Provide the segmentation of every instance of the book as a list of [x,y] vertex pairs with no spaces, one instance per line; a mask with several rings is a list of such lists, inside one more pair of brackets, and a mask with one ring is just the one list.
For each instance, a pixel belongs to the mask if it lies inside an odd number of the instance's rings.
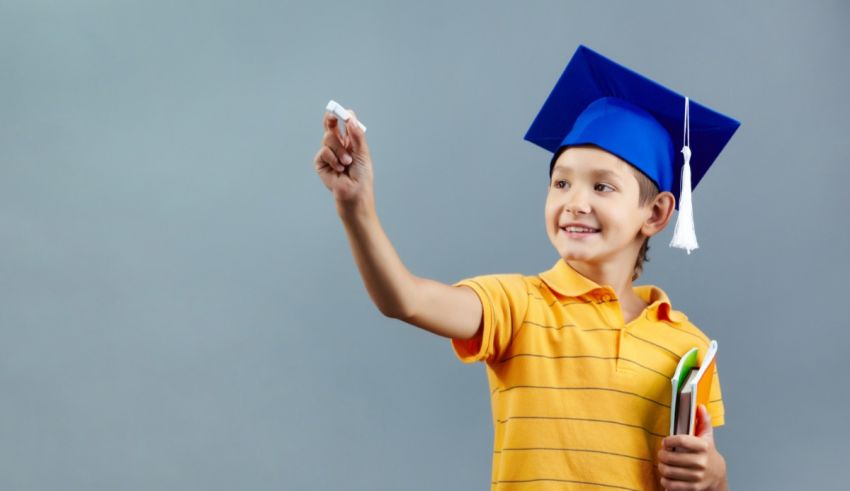
[[709,400],[715,367],[718,346],[716,340],[711,340],[707,351],[700,365],[698,367],[698,348],[694,347],[682,356],[671,379],[672,392],[669,435],[684,434],[695,435],[696,413],[697,407],[702,404],[707,406]]

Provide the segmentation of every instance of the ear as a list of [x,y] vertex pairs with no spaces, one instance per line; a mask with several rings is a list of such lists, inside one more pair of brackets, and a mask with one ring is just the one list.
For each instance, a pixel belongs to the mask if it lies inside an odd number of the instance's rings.
[[650,237],[663,230],[667,225],[670,220],[675,209],[675,198],[673,194],[665,191],[660,193],[654,198],[653,202],[648,205],[650,209],[650,214],[641,227],[641,231],[645,236]]

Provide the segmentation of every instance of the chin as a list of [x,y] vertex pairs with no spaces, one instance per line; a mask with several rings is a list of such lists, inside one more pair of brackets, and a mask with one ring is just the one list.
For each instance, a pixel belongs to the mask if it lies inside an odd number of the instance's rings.
[[566,261],[570,261],[591,262],[597,256],[591,252],[572,249],[560,249],[556,248],[561,258]]
[[571,261],[591,264],[596,261],[596,256],[591,254],[566,253],[561,255],[562,259],[566,261]]

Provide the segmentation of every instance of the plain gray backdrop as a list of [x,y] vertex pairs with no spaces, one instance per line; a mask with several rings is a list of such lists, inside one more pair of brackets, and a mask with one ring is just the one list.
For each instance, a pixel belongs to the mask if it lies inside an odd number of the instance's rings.
[[850,4],[842,1],[580,2],[328,2],[24,1],[0,3],[0,443],[0,488],[7,490],[278,490],[282,489],[489,490],[492,428],[484,365],[458,362],[447,340],[382,316],[366,294],[331,197],[312,168],[321,143],[323,106],[332,98],[355,110],[366,125],[374,162],[377,207],[382,224],[407,267],[415,274],[448,283],[479,274],[543,272],[559,260],[545,233],[543,214],[549,154],[521,139],[578,43],[600,52],[743,123],[694,195],[699,250],[690,255],[668,248],[670,229],[654,240],[642,284],[658,284],[720,347],[719,361],[727,423],[715,433],[733,489],[845,489],[848,471],[850,338],[847,310],[850,75]]

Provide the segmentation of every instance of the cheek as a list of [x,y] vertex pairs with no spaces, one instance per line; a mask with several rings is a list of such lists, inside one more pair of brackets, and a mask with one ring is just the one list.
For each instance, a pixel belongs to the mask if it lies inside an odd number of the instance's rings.
[[546,222],[550,224],[558,221],[559,207],[551,203],[547,203],[546,207],[544,211],[545,217]]
[[544,220],[545,229],[548,235],[552,235],[554,233],[557,226],[557,214],[553,212],[553,210],[547,207],[545,211]]

